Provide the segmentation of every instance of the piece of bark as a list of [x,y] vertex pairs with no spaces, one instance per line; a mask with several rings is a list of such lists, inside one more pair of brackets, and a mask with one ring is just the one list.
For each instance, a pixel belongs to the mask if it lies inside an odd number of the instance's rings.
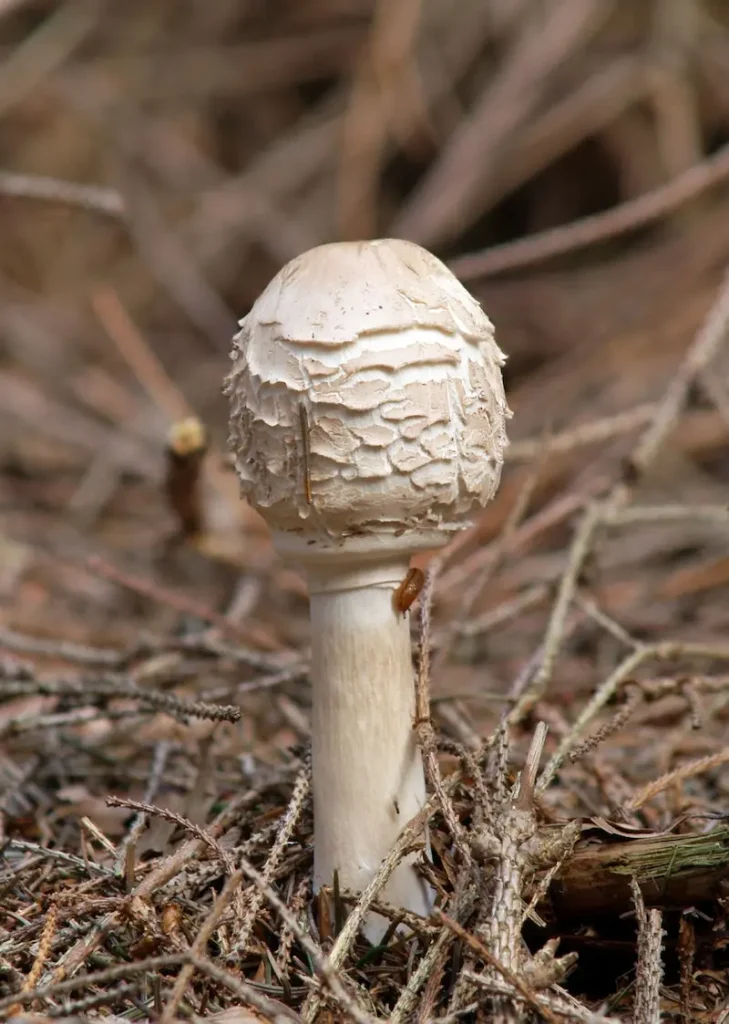
[[615,917],[629,910],[631,905],[630,879],[636,877],[647,906],[684,908],[715,899],[722,893],[722,884],[729,876],[729,827],[723,826],[705,834],[672,834],[615,842],[608,841],[578,848],[564,865],[552,884],[549,895],[553,909],[559,918],[582,918],[591,915]]

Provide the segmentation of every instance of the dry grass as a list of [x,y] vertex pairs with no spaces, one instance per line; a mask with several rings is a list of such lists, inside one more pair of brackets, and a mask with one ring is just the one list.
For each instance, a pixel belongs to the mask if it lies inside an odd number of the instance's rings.
[[[0,1014],[140,1020],[501,1020],[726,1020],[728,754],[729,408],[729,21],[722,4],[703,0],[458,1],[438,0],[228,0],[180,4],[159,0],[0,0],[0,751]],[[418,833],[414,822],[364,895],[309,892],[312,834],[307,758],[309,705],[306,594],[298,576],[274,557],[259,518],[241,503],[224,454],[225,406],[220,390],[233,325],[279,266],[302,249],[333,238],[403,233],[447,258],[492,315],[508,364],[513,441],[498,498],[443,556],[418,562],[430,575],[422,594],[418,726],[427,757],[434,864],[423,864],[441,898],[432,920],[407,919],[378,900],[384,880]],[[195,415],[206,425],[207,451],[177,452],[174,424]],[[382,948],[369,949],[356,930],[368,906],[394,922]]]

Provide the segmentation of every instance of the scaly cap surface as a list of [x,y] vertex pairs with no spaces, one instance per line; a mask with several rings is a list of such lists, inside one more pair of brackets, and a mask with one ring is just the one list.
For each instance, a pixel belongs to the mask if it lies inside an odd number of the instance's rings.
[[244,318],[232,352],[233,367],[225,386],[230,399],[230,443],[244,494],[275,530],[330,537],[462,529],[473,510],[489,502],[498,485],[506,442],[505,422],[509,415],[500,370],[505,358],[494,341],[493,325],[476,301],[438,259],[412,242],[385,239],[365,242],[322,245],[295,258],[277,274]]

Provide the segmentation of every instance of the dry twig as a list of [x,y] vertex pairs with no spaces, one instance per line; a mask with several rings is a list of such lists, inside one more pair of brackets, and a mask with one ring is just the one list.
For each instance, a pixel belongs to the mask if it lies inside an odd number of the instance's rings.
[[660,1024],[660,987],[663,973],[661,960],[663,935],[661,911],[654,909],[646,910],[640,888],[635,880],[631,881],[638,925],[638,952],[634,1006],[634,1019],[637,1024]]

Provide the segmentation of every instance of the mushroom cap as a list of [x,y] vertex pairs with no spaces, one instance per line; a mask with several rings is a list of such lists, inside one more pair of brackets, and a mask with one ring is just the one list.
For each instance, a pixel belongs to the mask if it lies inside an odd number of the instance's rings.
[[243,492],[274,529],[313,539],[444,531],[444,535],[467,524],[471,512],[489,502],[499,483],[506,439],[505,422],[509,415],[500,369],[505,359],[494,340],[493,326],[484,311],[441,261],[419,246],[401,239],[326,244],[301,254],[281,269],[241,322],[232,353],[233,367],[225,383],[230,402],[230,443]]

